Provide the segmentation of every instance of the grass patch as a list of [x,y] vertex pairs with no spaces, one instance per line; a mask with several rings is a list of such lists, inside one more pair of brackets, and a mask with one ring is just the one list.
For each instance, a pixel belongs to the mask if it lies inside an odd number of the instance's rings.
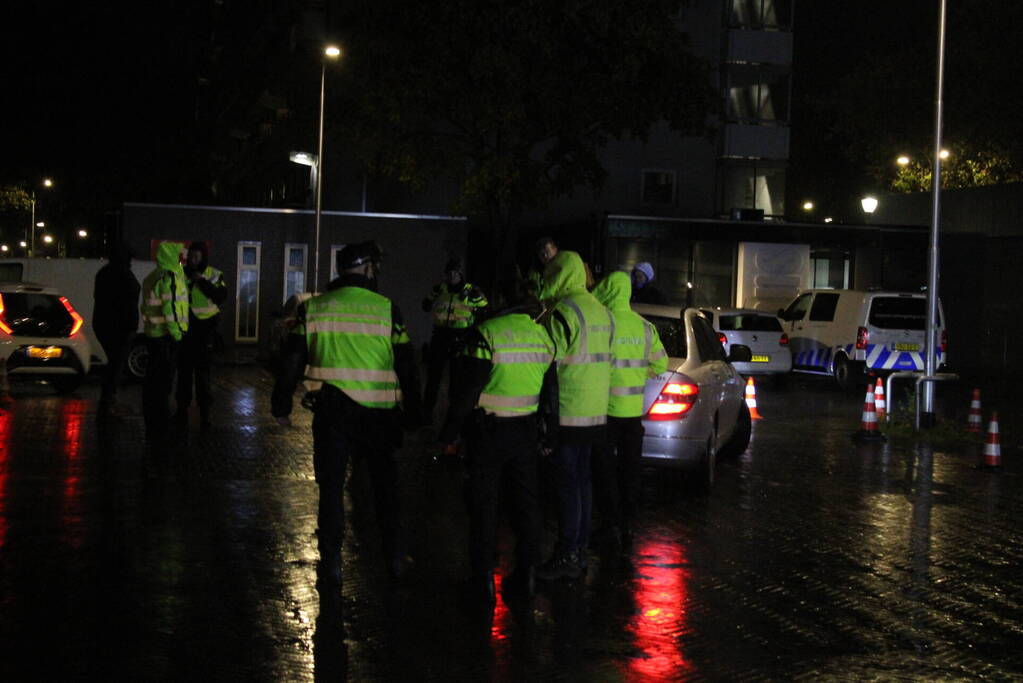
[[906,445],[916,443],[924,433],[936,449],[952,449],[969,445],[982,443],[984,434],[969,432],[961,422],[938,418],[935,425],[930,429],[917,432],[915,425],[915,392],[909,391],[890,414],[888,420],[879,422],[880,429],[893,444]]

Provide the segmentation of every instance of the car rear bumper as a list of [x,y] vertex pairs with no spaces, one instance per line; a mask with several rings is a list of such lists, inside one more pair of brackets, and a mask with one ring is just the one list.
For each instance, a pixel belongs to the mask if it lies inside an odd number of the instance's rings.
[[788,373],[792,368],[792,363],[791,354],[779,355],[771,355],[769,362],[737,362],[732,364],[736,371],[745,376],[752,375],[783,374]]
[[682,469],[691,469],[699,467],[703,460],[706,449],[706,440],[692,437],[670,437],[647,434],[643,440],[642,462],[646,465]]

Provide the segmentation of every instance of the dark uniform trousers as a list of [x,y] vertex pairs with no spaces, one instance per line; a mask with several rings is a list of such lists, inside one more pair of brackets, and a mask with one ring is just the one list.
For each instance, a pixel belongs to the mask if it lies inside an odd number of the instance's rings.
[[211,402],[210,379],[213,338],[219,316],[200,320],[193,316],[190,321],[188,331],[184,334],[178,354],[178,372],[176,396],[176,403],[179,413],[186,411],[192,400],[194,379],[195,395],[201,416],[206,420],[209,416]]
[[107,364],[103,372],[100,404],[111,404],[115,399],[117,390],[132,342],[137,332],[133,329],[118,331],[109,331],[105,330],[101,334],[98,330],[96,335],[107,357]]
[[315,477],[320,489],[318,517],[318,544],[321,558],[340,553],[345,531],[345,520],[343,496],[346,471],[350,459],[360,459],[369,473],[374,494],[376,518],[386,561],[390,563],[403,554],[397,490],[397,469],[395,455],[402,434],[397,410],[369,409],[356,403],[335,387],[325,384],[320,392],[314,411],[313,425]]
[[594,445],[592,455],[593,483],[597,506],[604,525],[626,528],[633,524],[639,505],[643,432],[642,417],[621,418],[609,416],[607,424],[607,440]]
[[[423,409],[426,417],[431,420],[444,371],[450,360],[455,357],[460,347],[462,338],[465,330],[443,327],[434,327],[427,356],[427,379],[423,402]],[[449,380],[449,386],[456,385],[455,370],[456,364],[452,362]]]
[[498,509],[503,479],[510,506],[512,527],[516,534],[516,567],[523,570],[538,563],[541,523],[537,490],[538,453],[537,448],[537,420],[535,415],[511,418],[486,417],[478,410],[467,433],[470,516],[470,558],[474,575],[481,576],[492,570],[495,564]]
[[302,381],[307,360],[306,344],[304,336],[290,333],[285,340],[279,361],[279,366],[276,370],[275,382],[271,395],[271,412],[274,417],[285,417],[291,415],[293,408],[293,397],[298,384]]
[[149,354],[148,363],[143,391],[143,410],[147,437],[159,438],[167,435],[169,423],[169,398],[172,391],[176,365],[176,357],[179,343],[166,335],[161,337],[147,337],[146,342]]

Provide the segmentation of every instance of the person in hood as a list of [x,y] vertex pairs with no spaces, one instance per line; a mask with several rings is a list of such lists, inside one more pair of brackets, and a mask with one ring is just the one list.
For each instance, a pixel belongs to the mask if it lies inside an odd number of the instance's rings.
[[591,454],[593,446],[605,438],[611,370],[611,322],[609,312],[586,288],[586,268],[577,252],[561,250],[548,264],[544,276],[545,284],[554,304],[544,322],[555,345],[555,356],[557,389],[549,393],[555,396],[557,405],[550,410],[548,434],[555,438],[552,444],[556,487],[559,499],[559,530],[557,546],[551,559],[536,571],[538,579],[577,578],[586,570],[591,518]]
[[177,242],[161,242],[157,247],[156,256],[157,266],[143,281],[141,310],[149,358],[143,393],[143,408],[147,439],[154,443],[162,443],[168,435],[169,419],[169,398],[173,385],[178,347],[189,325],[189,307],[186,277],[180,262],[182,244]]
[[609,309],[613,325],[611,345],[612,364],[610,396],[608,406],[607,439],[594,447],[592,459],[595,496],[608,541],[616,545],[621,542],[627,546],[631,543],[633,526],[639,503],[642,445],[644,430],[642,422],[644,391],[647,380],[665,371],[667,367],[667,355],[654,325],[632,310],[630,304],[632,285],[628,273],[617,271],[607,276],[594,290],[594,297]]
[[140,285],[131,269],[131,252],[126,244],[119,242],[113,245],[108,256],[108,263],[97,272],[94,283],[93,329],[107,357],[107,364],[104,369],[99,410],[100,416],[118,415],[120,411],[116,402],[116,392],[127,356],[138,327]]
[[632,269],[631,278],[633,292],[632,301],[636,303],[657,304],[662,305],[668,303],[658,288],[652,284],[655,278],[655,272],[653,266],[648,262],[640,262]]
[[199,408],[201,430],[208,431],[212,424],[210,414],[212,400],[210,389],[211,359],[213,345],[219,320],[220,308],[227,296],[228,290],[222,272],[209,265],[207,244],[201,240],[189,244],[184,270],[189,296],[189,327],[183,337],[178,356],[178,365],[175,421],[180,429],[187,430],[188,422],[188,412],[192,399],[194,379],[195,397]]

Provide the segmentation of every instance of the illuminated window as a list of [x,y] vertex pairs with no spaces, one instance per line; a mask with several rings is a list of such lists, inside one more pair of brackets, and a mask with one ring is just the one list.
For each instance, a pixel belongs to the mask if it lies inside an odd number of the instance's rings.
[[753,29],[789,29],[792,25],[792,0],[729,0],[729,26]]
[[259,289],[261,254],[261,242],[238,242],[238,283],[236,291],[236,330],[235,337],[236,341],[253,342],[258,341],[259,305]]
[[284,302],[292,296],[306,291],[307,253],[307,245],[287,243],[285,247],[284,280]]

